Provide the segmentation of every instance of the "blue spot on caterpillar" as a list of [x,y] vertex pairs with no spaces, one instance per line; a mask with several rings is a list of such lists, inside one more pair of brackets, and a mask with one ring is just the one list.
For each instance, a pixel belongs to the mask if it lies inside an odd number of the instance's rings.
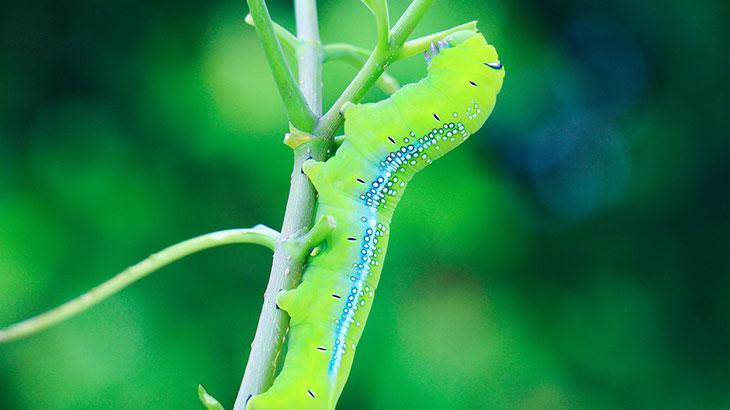
[[479,33],[459,32],[450,36],[429,54],[428,76],[417,83],[407,85],[387,99],[376,103],[349,106],[345,111],[345,139],[335,155],[325,163],[308,161],[303,168],[318,191],[318,216],[332,215],[338,222],[319,254],[309,259],[301,284],[296,289],[280,292],[276,304],[290,314],[289,348],[281,371],[268,391],[251,399],[246,409],[259,410],[289,409],[306,410],[333,409],[343,389],[352,365],[355,351],[371,308],[387,247],[390,221],[408,183],[416,173],[459,145],[482,126],[494,107],[496,96],[501,89],[504,73],[496,52]]

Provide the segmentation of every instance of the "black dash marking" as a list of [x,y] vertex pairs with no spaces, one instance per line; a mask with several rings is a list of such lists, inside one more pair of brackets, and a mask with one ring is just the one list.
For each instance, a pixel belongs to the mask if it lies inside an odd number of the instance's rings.
[[280,310],[280,307],[277,303],[275,306],[277,310]]
[[470,80],[469,82],[472,86],[476,86],[478,85],[474,82]]
[[360,178],[356,178],[357,181],[362,184],[365,184],[365,181],[364,180]]
[[503,66],[498,60],[497,62],[485,63],[484,64],[493,69],[502,69],[503,67]]
[[245,403],[247,404],[250,399],[252,398],[252,394],[249,394],[247,398],[246,399]]
[[396,143],[396,142],[392,136],[389,136],[387,137],[390,142],[394,144]]
[[307,390],[308,394],[313,398],[315,398],[315,394],[310,390]]
[[357,238],[353,237],[348,237],[347,240],[349,241],[353,241],[353,242],[357,240]]
[[331,296],[336,299],[341,299],[341,296],[336,294],[332,294]]
[[435,113],[434,112],[433,117],[438,121],[440,121],[440,117]]
[[316,348],[318,349],[316,350],[323,351],[327,351],[326,347],[320,346]]

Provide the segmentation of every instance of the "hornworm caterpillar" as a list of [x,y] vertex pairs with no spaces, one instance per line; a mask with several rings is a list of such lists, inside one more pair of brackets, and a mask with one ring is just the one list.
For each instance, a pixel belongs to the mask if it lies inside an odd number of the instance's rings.
[[427,77],[417,83],[407,85],[387,99],[376,103],[347,106],[343,111],[345,118],[345,140],[334,156],[325,162],[306,161],[304,168],[319,194],[317,216],[332,215],[338,223],[321,252],[309,260],[300,285],[292,290],[281,292],[277,299],[278,306],[290,314],[289,348],[282,370],[268,391],[249,400],[246,408],[254,410],[290,409],[334,409],[348,377],[356,348],[371,308],[386,251],[392,215],[408,183],[417,172],[459,145],[480,128],[491,113],[504,76],[504,71],[494,48],[478,33],[463,31],[449,36],[430,57]]

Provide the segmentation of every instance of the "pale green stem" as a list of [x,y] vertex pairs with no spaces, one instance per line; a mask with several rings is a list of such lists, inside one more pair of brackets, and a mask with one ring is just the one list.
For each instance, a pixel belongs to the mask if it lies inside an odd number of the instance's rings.
[[324,46],[324,54],[325,62],[336,60],[356,59],[359,63],[364,63],[371,54],[370,50],[347,43],[332,43]]
[[279,232],[262,225],[247,229],[232,229],[205,234],[168,247],[159,252],[128,268],[107,281],[76,298],[46,312],[0,330],[0,342],[5,342],[25,337],[48,328],[88,309],[149,274],[171,263],[191,254],[207,249],[224,245],[240,243],[258,244],[273,250],[279,238]]
[[264,0],[247,0],[254,25],[278,88],[279,92],[284,103],[290,120],[297,128],[307,131],[311,130],[316,122],[315,115],[310,108],[305,99],[303,92],[299,87],[288,64],[274,29],[266,4]]

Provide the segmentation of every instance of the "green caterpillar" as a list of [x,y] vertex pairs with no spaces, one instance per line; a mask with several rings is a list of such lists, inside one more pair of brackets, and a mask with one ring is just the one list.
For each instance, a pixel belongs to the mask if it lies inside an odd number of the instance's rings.
[[289,349],[282,370],[269,390],[250,399],[246,407],[251,410],[291,409],[296,410],[334,409],[350,372],[356,348],[371,308],[387,246],[391,217],[408,183],[417,172],[459,145],[483,125],[493,108],[504,77],[504,71],[494,48],[478,33],[464,31],[452,34],[440,43],[429,63],[428,76],[417,83],[407,85],[387,99],[373,104],[349,105],[343,111],[345,119],[345,140],[334,156],[326,162],[307,161],[303,167],[319,194],[317,216],[332,215],[338,223],[319,255],[310,258],[300,285],[295,289],[281,292],[277,299],[278,306],[290,314]]

